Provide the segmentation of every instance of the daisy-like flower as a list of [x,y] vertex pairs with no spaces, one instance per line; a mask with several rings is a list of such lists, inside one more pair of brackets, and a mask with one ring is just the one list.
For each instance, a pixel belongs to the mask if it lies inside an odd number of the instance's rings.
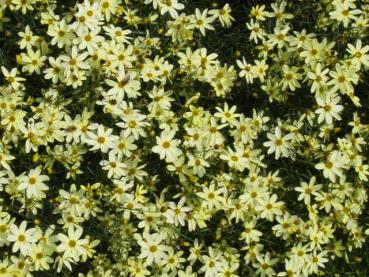
[[174,224],[176,226],[180,225],[184,227],[185,223],[186,213],[192,210],[192,208],[188,206],[184,206],[185,204],[185,198],[181,198],[178,204],[171,202],[168,203],[169,208],[166,212],[165,215],[167,219],[168,223]]
[[245,78],[247,83],[250,84],[254,83],[253,82],[253,79],[256,78],[254,70],[252,65],[246,62],[245,58],[243,56],[242,61],[237,59],[237,64],[241,70],[239,73],[239,75],[242,79],[243,76]]
[[37,246],[32,248],[29,255],[33,262],[34,267],[36,271],[43,270],[47,270],[50,268],[50,264],[54,261],[53,260],[50,256],[53,252],[51,250],[46,248],[46,249],[41,245],[37,245]]
[[29,0],[12,0],[11,2],[14,6],[15,4],[15,10],[21,10],[22,14],[24,14],[24,16],[27,12],[27,10],[33,11],[34,9],[33,5],[34,3],[33,1]]
[[325,162],[321,162],[316,165],[315,168],[319,170],[323,170],[323,174],[325,178],[329,178],[332,182],[335,182],[337,176],[342,177],[340,178],[344,177],[343,172],[343,168],[345,168],[348,162],[347,158],[340,152],[338,151],[333,151],[328,157],[326,161]]
[[88,132],[88,138],[86,139],[86,143],[92,146],[91,150],[99,150],[103,153],[107,153],[109,149],[114,149],[116,144],[117,139],[118,141],[118,136],[112,135],[113,129],[109,128],[105,128],[103,125],[99,125],[96,135],[94,132]]
[[38,49],[35,53],[32,49],[28,49],[26,54],[22,53],[21,55],[22,59],[22,64],[24,64],[25,65],[21,68],[23,72],[27,72],[31,74],[36,71],[37,75],[41,73],[41,68],[43,64],[46,59],[46,56],[41,56],[41,52]]
[[311,255],[308,255],[308,257],[306,260],[306,264],[308,269],[309,275],[315,273],[315,274],[318,273],[319,269],[320,268],[324,268],[326,263],[329,261],[326,257],[328,254],[328,252],[327,251],[323,251],[319,253],[315,253]]
[[89,1],[84,1],[83,4],[77,4],[78,10],[74,15],[75,16],[77,20],[72,24],[72,28],[74,28],[76,32],[80,32],[80,31],[88,29],[92,30],[97,26],[101,24],[101,22],[100,22],[102,18],[100,15],[99,7],[100,5],[100,0],[99,2],[95,2],[91,4]]
[[223,27],[226,26],[228,27],[232,25],[232,21],[236,20],[231,16],[231,9],[228,3],[227,3],[220,9],[214,9],[209,11],[209,15],[210,14],[218,18],[220,22]]
[[256,219],[252,219],[252,220],[248,222],[244,222],[243,225],[244,230],[243,231],[240,235],[240,240],[244,240],[248,245],[251,242],[256,242],[260,241],[260,237],[262,236],[262,232],[261,232],[255,228],[257,223],[257,221]]
[[112,88],[108,90],[107,95],[112,96],[119,102],[123,100],[125,95],[125,94],[130,98],[138,98],[136,97],[142,94],[139,92],[140,86],[140,82],[137,80],[135,80],[136,76],[136,72],[125,73],[125,70],[121,70],[116,78],[116,80],[111,80],[109,79],[105,81],[108,85],[112,87]]
[[77,34],[77,38],[73,41],[75,45],[78,45],[79,50],[83,50],[87,48],[88,53],[93,54],[96,49],[98,49],[99,45],[104,39],[103,37],[98,35],[100,33],[101,27],[96,26],[93,30],[87,31],[81,31]]
[[152,99],[148,106],[147,106],[149,110],[153,115],[157,112],[163,110],[168,110],[171,108],[171,104],[174,100],[175,99],[169,96],[173,93],[171,92],[165,91],[164,88],[159,88],[161,87],[154,86],[151,92],[148,92],[148,96]]
[[271,257],[270,252],[268,252],[263,256],[257,256],[257,263],[253,264],[254,267],[257,268],[256,274],[259,276],[273,276],[276,274],[273,268],[271,267],[274,265],[278,262],[278,259],[277,258],[271,259]]
[[29,198],[36,197],[36,198],[45,196],[44,195],[44,191],[48,190],[49,188],[44,182],[49,180],[49,177],[46,175],[41,175],[41,169],[42,168],[38,167],[36,169],[32,169],[28,174],[29,175],[24,175],[24,174],[18,177],[19,182],[18,189],[18,190],[22,191],[25,190],[27,198]]
[[287,2],[285,1],[279,1],[281,2],[276,2],[271,4],[271,5],[273,12],[270,12],[269,15],[271,17],[275,17],[277,20],[277,25],[285,22],[287,20],[285,19],[290,19],[294,18],[294,15],[290,13],[287,13],[286,10]]
[[146,165],[145,164],[139,165],[139,161],[141,160],[134,159],[136,160],[130,159],[125,161],[124,174],[123,174],[127,179],[128,180],[132,180],[136,179],[140,181],[142,181],[144,177],[148,175],[148,173],[147,172],[143,170]]
[[302,182],[300,186],[295,188],[295,192],[296,191],[300,193],[298,199],[299,201],[303,200],[306,205],[310,204],[311,198],[311,196],[316,196],[319,194],[318,193],[322,187],[322,185],[317,185],[316,182],[316,177],[314,176],[310,179],[309,183],[303,182]]
[[60,48],[71,45],[75,36],[72,32],[70,25],[67,24],[64,19],[54,24],[49,24],[47,34],[52,37],[51,42],[52,45],[56,45]]
[[337,95],[328,93],[324,98],[319,97],[316,99],[318,104],[321,107],[314,111],[319,115],[318,118],[318,123],[320,123],[324,121],[328,124],[332,124],[334,118],[340,121],[341,117],[339,114],[343,109],[343,106],[338,104],[340,102],[341,98]]
[[347,4],[351,1],[333,1],[335,5],[335,10],[329,13],[330,17],[342,23],[345,28],[349,26],[350,21],[355,20],[360,13],[361,15],[361,10],[357,9],[350,9],[349,5]]
[[283,29],[282,26],[277,25],[274,29],[274,31],[273,33],[269,35],[269,41],[271,45],[277,45],[278,48],[283,48],[288,42],[289,39],[290,41],[290,37],[288,34],[290,28],[289,26],[285,26]]
[[298,71],[298,68],[296,67],[290,67],[287,65],[283,65],[282,70],[283,70],[282,89],[283,90],[285,90],[288,86],[290,90],[293,91],[297,88],[300,88],[301,86],[298,80],[302,79],[302,75],[296,71]]
[[369,169],[369,165],[365,164],[363,164],[363,160],[362,160],[361,156],[357,156],[357,157],[354,162],[355,170],[358,174],[360,180],[365,181],[365,182],[368,181]]
[[37,240],[34,227],[27,230],[27,222],[23,220],[19,227],[13,223],[10,227],[10,232],[8,236],[8,241],[13,242],[13,245],[12,250],[14,253],[19,251],[25,256],[30,252]]
[[258,61],[260,60],[255,60],[255,64],[254,71],[257,78],[259,78],[260,82],[264,83],[264,82],[268,67],[269,67],[266,63],[266,61],[264,60]]
[[213,16],[208,17],[208,9],[203,10],[202,14],[201,12],[197,7],[195,11],[195,16],[190,25],[189,26],[190,28],[194,28],[199,29],[203,36],[204,35],[205,37],[206,29],[210,30],[214,30],[214,27],[209,23],[212,23],[215,19],[215,17]]
[[215,117],[220,118],[222,124],[223,123],[227,123],[231,126],[235,126],[237,123],[237,117],[241,116],[240,115],[240,114],[235,113],[237,108],[235,105],[230,108],[229,107],[227,103],[225,103],[223,109],[219,107],[216,107],[217,113],[214,114]]
[[106,18],[106,22],[109,22],[111,18],[111,14],[112,15],[116,14],[119,2],[116,0],[101,0],[99,6],[99,10],[102,15]]
[[121,117],[125,120],[122,122],[118,122],[116,125],[124,129],[124,135],[128,137],[129,135],[133,135],[133,136],[135,140],[139,139],[139,137],[145,137],[146,133],[144,128],[150,125],[146,120],[147,116],[135,111]]
[[243,157],[244,153],[240,148],[235,151],[234,152],[231,148],[227,148],[229,149],[223,154],[219,157],[223,160],[227,161],[228,165],[230,168],[234,168],[238,170],[243,171],[245,168],[247,164],[247,160],[244,156]]
[[30,27],[31,26],[27,25],[24,32],[19,32],[18,35],[22,38],[19,43],[20,49],[24,49],[25,48],[29,49],[33,47],[31,46],[34,46],[38,38],[38,37],[33,35],[33,33],[30,29]]
[[267,136],[269,140],[270,141],[264,142],[263,146],[269,147],[269,148],[267,153],[270,154],[275,153],[275,158],[278,159],[282,156],[283,157],[289,157],[290,154],[289,151],[291,149],[291,145],[289,141],[295,136],[291,133],[284,136],[282,136],[281,128],[277,127],[275,128],[275,132],[274,134],[268,133]]
[[249,16],[253,18],[258,21],[265,21],[269,14],[267,11],[265,11],[266,6],[264,5],[257,5],[253,6],[250,12]]
[[358,80],[358,76],[355,71],[354,68],[356,67],[345,67],[337,63],[336,66],[335,71],[331,70],[329,74],[332,78],[327,84],[332,87],[330,89],[331,92],[335,92],[339,90],[342,94],[344,94],[354,90],[352,83],[356,84]]
[[205,139],[206,143],[205,145],[209,147],[214,147],[215,145],[219,145],[223,143],[225,139],[220,130],[227,126],[226,124],[218,124],[215,118],[211,117],[207,125],[206,124],[206,129],[203,134]]
[[224,192],[224,188],[222,188],[216,189],[215,184],[213,183],[208,187],[204,186],[202,191],[197,193],[197,194],[202,200],[202,204],[201,205],[208,208],[208,209],[212,209],[213,207],[218,208],[220,208],[223,204],[225,202],[225,198],[223,196]]
[[305,63],[308,64],[313,64],[317,61],[321,59],[324,49],[323,44],[320,44],[318,40],[314,38],[313,38],[309,40],[304,39],[306,40],[305,41],[302,45],[303,49],[300,54],[301,58],[305,58]]
[[278,276],[300,276],[307,275],[307,273],[303,274],[302,271],[302,270],[306,271],[305,267],[304,269],[305,264],[304,260],[299,259],[298,256],[291,256],[293,257],[289,259],[285,259],[284,264],[285,269],[279,273],[278,272]]
[[256,21],[255,23],[253,19],[251,19],[251,21],[247,23],[246,22],[247,27],[251,32],[249,38],[250,42],[252,39],[257,44],[259,39],[262,40],[265,34],[263,29],[260,25],[260,23]]
[[[133,53],[133,46],[131,45],[126,46],[125,44],[117,43],[113,40],[110,44],[109,49],[109,53],[107,57],[109,61],[111,64],[111,68],[117,68],[119,72],[120,73],[125,71],[122,71],[126,68],[131,68],[132,66],[132,62],[134,62],[136,58],[136,57]],[[145,70],[145,65],[144,67],[142,70]]]
[[369,67],[369,53],[368,55],[369,49],[369,45],[362,46],[362,42],[360,39],[356,41],[356,45],[348,44],[347,47],[347,52],[351,54],[352,55],[352,59],[355,65],[360,69],[362,64],[366,67]]
[[147,265],[150,265],[155,262],[157,264],[158,264],[167,257],[167,253],[168,248],[167,246],[162,244],[162,243],[165,238],[163,234],[161,233],[152,233],[154,234],[144,233],[143,233],[142,237],[141,235],[136,233],[134,237],[137,241],[137,242],[141,247],[141,252],[139,256],[140,259],[145,259]]
[[126,157],[130,157],[133,151],[137,149],[137,145],[134,144],[135,139],[134,138],[132,135],[126,135],[124,134],[126,133],[122,132],[119,138],[116,142],[116,146],[115,147],[112,151],[113,151],[114,155],[117,155],[119,159],[126,156]]
[[177,10],[181,10],[185,7],[184,6],[182,3],[178,3],[178,0],[168,0],[160,2],[159,1],[159,6],[160,14],[163,15],[168,12],[169,12],[172,18],[176,18],[178,17],[178,13]]
[[324,69],[323,69],[321,64],[319,63],[317,63],[313,72],[311,72],[311,71],[307,73],[307,77],[311,80],[312,80],[311,90],[312,94],[313,92],[317,92],[321,89],[320,88],[326,85],[328,78],[326,75],[328,74],[329,70],[328,68]]
[[62,80],[63,81],[64,81],[64,77],[62,67],[63,69],[62,64],[60,59],[54,59],[53,57],[49,57],[49,62],[51,67],[45,69],[44,72],[45,79],[51,79],[51,81],[55,84]]
[[[121,28],[114,25],[111,25],[107,26],[103,26],[103,28],[110,37],[114,40],[119,43],[129,43],[130,38],[131,39],[128,35],[132,33],[132,31],[130,30],[124,30]],[[111,0],[107,0],[105,1],[109,1]]]
[[60,58],[63,62],[64,72],[64,74],[66,78],[70,78],[72,74],[76,74],[80,69],[86,70],[90,68],[89,64],[85,62],[85,59],[89,56],[88,52],[79,53],[77,47],[78,46],[73,46],[70,55],[64,55],[60,56]]
[[1,70],[4,76],[4,78],[14,90],[15,90],[19,89],[22,84],[21,82],[25,80],[25,79],[21,77],[17,77],[18,70],[16,68],[12,68],[10,72],[4,67],[2,65]]
[[9,154],[0,152],[0,165],[7,170],[11,172],[12,172],[12,170],[9,164],[9,161],[11,161],[15,159],[15,157]]
[[354,112],[353,115],[353,120],[347,124],[350,126],[352,126],[352,133],[355,134],[361,134],[366,127],[366,125],[361,122],[360,117],[359,117],[357,112]]
[[181,143],[179,139],[174,139],[175,133],[174,129],[169,131],[163,131],[160,136],[159,138],[157,135],[156,139],[157,145],[152,148],[152,152],[159,154],[161,159],[165,159],[166,162],[173,162],[178,159],[178,158],[182,153],[182,151],[177,146]]
[[188,156],[189,160],[187,164],[192,170],[193,174],[198,175],[196,176],[202,177],[205,175],[206,171],[206,167],[209,167],[210,165],[206,160],[204,156],[204,158],[192,155],[193,154],[188,154]]
[[265,198],[261,200],[260,204],[255,207],[256,211],[261,212],[260,216],[261,218],[265,218],[273,222],[274,216],[278,215],[278,216],[282,215],[282,210],[283,202],[279,201],[278,203],[277,200],[277,196],[278,195],[274,194],[273,195],[266,197]]
[[62,253],[64,257],[71,257],[75,259],[77,262],[79,259],[80,255],[86,254],[86,250],[87,251],[85,246],[88,244],[88,240],[84,239],[80,239],[83,232],[83,228],[81,227],[73,228],[75,227],[70,227],[69,226],[67,235],[60,233],[58,234],[58,238],[60,242],[60,243],[57,247],[57,252]]
[[103,160],[100,162],[100,166],[101,164],[103,170],[107,170],[108,172],[107,176],[110,178],[114,177],[117,178],[121,177],[124,173],[123,167],[124,169],[125,165],[125,164],[121,162],[119,158],[112,152],[109,152],[109,160]]
[[209,247],[209,255],[203,255],[202,259],[203,257],[202,263],[203,261],[203,265],[200,269],[199,272],[204,273],[204,276],[207,277],[218,276],[218,275],[221,270],[226,264],[225,260],[222,256],[222,252],[214,250],[212,247]]

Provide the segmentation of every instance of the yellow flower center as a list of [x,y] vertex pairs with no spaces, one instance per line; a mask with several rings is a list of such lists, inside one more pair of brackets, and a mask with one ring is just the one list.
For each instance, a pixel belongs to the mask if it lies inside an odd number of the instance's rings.
[[282,139],[276,139],[275,143],[277,146],[281,146],[283,143]]
[[149,249],[149,251],[153,253],[157,252],[158,248],[156,245],[151,245]]
[[105,142],[105,138],[103,137],[98,137],[97,142],[101,144],[103,144]]
[[171,145],[169,141],[166,141],[162,144],[163,148],[168,149],[170,146]]
[[330,169],[333,167],[333,163],[330,161],[329,160],[326,164],[326,166],[329,170]]
[[327,104],[324,106],[324,110],[327,112],[331,111],[331,106]]
[[35,177],[30,177],[28,181],[29,181],[29,184],[34,185],[36,182],[37,181]]
[[74,240],[70,240],[68,244],[70,246],[68,247],[74,248],[76,245],[76,241]]
[[91,41],[92,38],[91,35],[87,34],[84,38],[86,42],[87,40],[87,42]]

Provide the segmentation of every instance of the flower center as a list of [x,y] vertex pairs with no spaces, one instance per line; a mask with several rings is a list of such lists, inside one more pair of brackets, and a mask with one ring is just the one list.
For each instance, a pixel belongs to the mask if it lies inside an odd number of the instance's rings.
[[333,163],[330,161],[329,160],[326,164],[326,166],[329,170],[330,169],[333,167]]
[[68,247],[74,248],[76,245],[76,241],[74,240],[70,240],[68,244],[70,246]]
[[105,138],[103,137],[98,137],[97,142],[101,144],[103,144],[105,142]]
[[149,249],[150,251],[150,252],[154,253],[157,252],[158,248],[156,245],[151,245]]
[[28,181],[29,181],[29,184],[34,185],[36,182],[36,178],[34,177],[30,177]]
[[327,105],[324,106],[324,110],[327,112],[331,111],[331,106],[327,104]]
[[163,148],[168,149],[170,146],[171,145],[169,141],[166,141],[162,144]]
[[275,144],[278,146],[282,145],[283,143],[282,139],[276,139]]

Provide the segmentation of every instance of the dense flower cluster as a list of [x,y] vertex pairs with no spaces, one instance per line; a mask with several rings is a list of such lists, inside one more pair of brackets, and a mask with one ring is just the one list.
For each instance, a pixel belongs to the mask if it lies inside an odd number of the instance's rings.
[[[171,0],[92,0],[70,1],[26,0],[0,0],[0,133],[0,276],[42,276],[41,271],[68,276],[181,276],[309,276],[322,273],[336,258],[349,260],[353,251],[362,248],[369,234],[368,223],[369,126],[367,86],[369,63],[369,2],[356,0],[289,1],[279,0],[270,5],[255,5],[246,9],[243,19],[233,16],[232,3],[220,6],[202,1],[209,7]],[[225,30],[231,32],[236,21],[249,34],[241,39],[247,47],[228,58],[207,44],[209,34],[222,30],[216,38],[221,41]],[[266,105],[246,105],[234,99],[242,99],[251,93],[255,101]]]

